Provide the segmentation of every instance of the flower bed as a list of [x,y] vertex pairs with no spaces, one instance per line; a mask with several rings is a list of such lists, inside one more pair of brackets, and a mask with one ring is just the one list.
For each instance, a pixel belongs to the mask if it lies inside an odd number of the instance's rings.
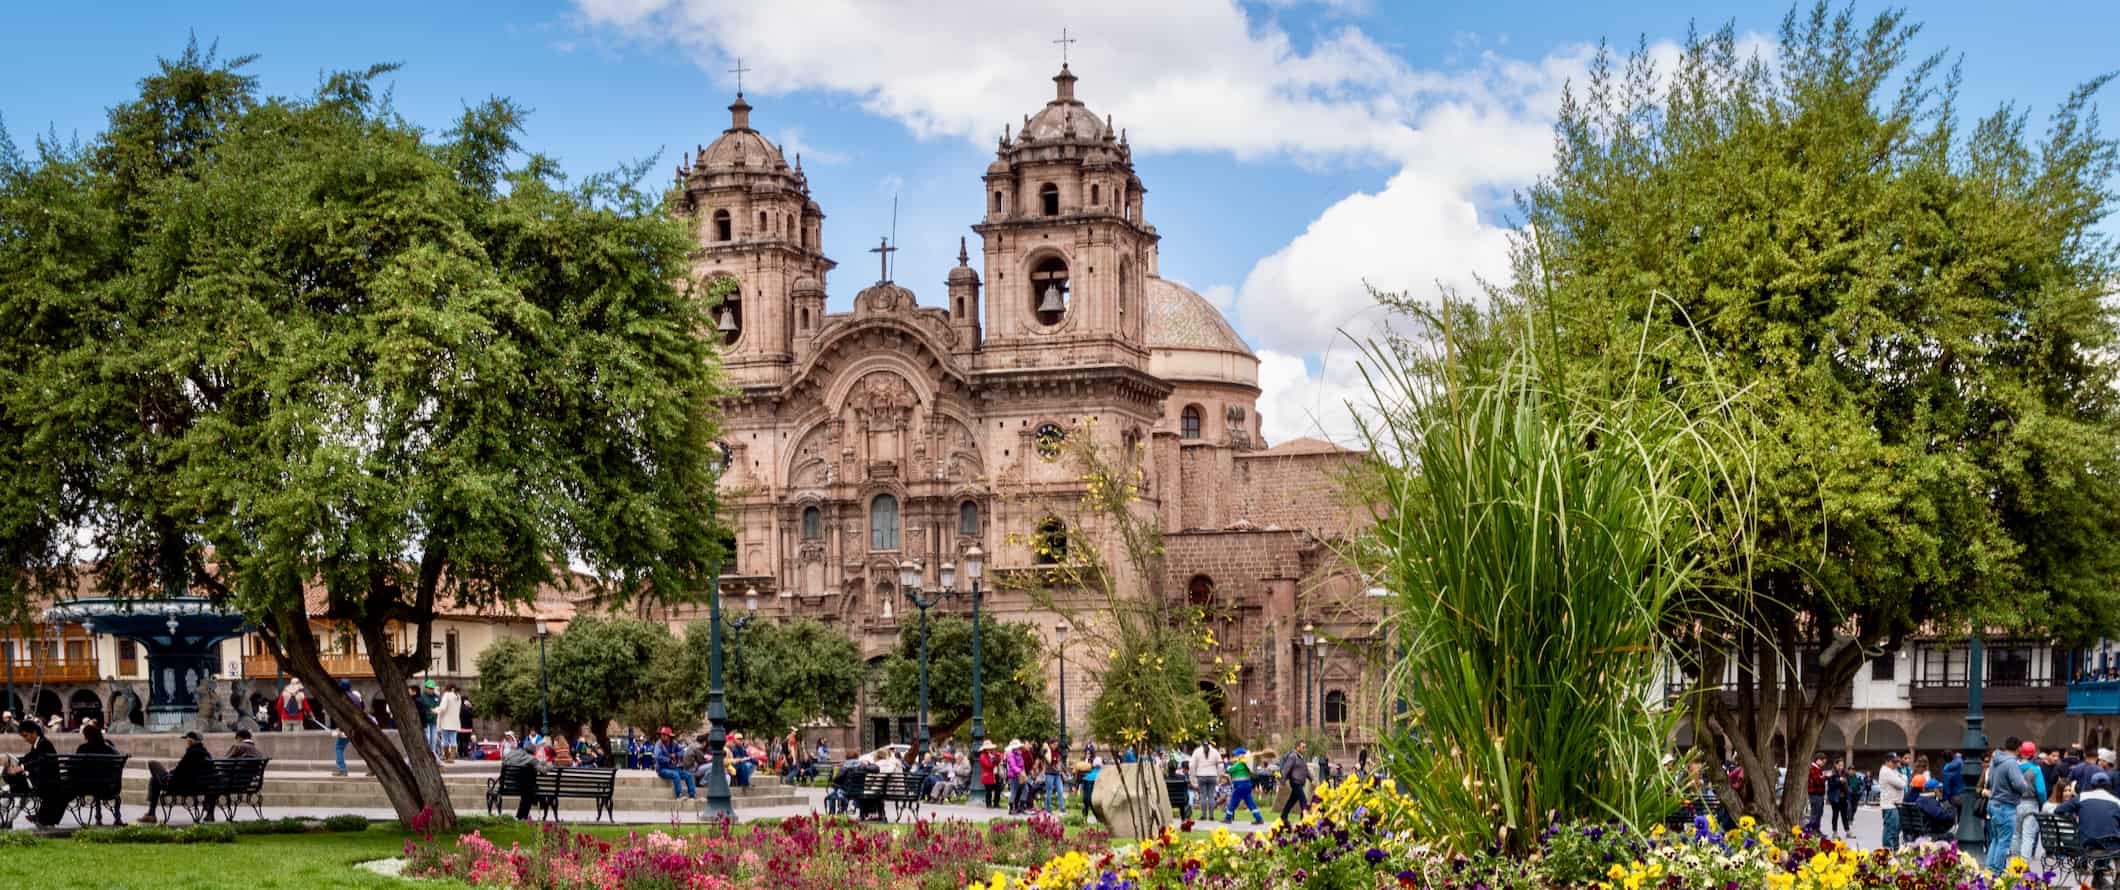
[[449,842],[430,839],[406,842],[407,876],[453,878],[474,886],[556,890],[725,890],[757,888],[800,890],[919,887],[954,890],[991,874],[996,866],[1030,866],[1072,852],[1104,849],[1109,836],[1095,829],[1069,837],[1059,820],[1046,816],[979,824],[951,821],[921,821],[900,832],[841,819],[813,816],[684,834],[654,831],[608,842],[554,825],[543,826],[531,843],[500,848],[475,831]]
[[1525,855],[1488,851],[1469,856],[1444,856],[1417,842],[1408,829],[1409,802],[1392,790],[1352,781],[1320,790],[1318,806],[1299,823],[1241,837],[1219,827],[1202,839],[1170,830],[1137,846],[1101,855],[1070,850],[1016,878],[995,872],[969,890],[1160,890],[1180,887],[1237,890],[1302,887],[1312,890],[1544,890],[1684,888],[1795,890],[1890,888],[1897,890],[2011,890],[2046,886],[2052,875],[2029,873],[2022,860],[2014,860],[2010,875],[1992,876],[1952,845],[1918,844],[1893,852],[1855,850],[1840,842],[1802,834],[1784,835],[1755,828],[1749,819],[1726,831],[1703,818],[1687,833],[1671,833],[1658,826],[1645,835],[1616,824],[1576,824],[1549,828]]

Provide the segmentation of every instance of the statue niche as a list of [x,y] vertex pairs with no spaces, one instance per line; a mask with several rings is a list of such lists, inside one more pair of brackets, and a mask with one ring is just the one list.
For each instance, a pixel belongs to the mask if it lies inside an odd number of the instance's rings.
[[[848,406],[852,408],[860,425],[872,478],[878,475],[890,475],[906,457],[906,442],[911,424],[913,410],[918,404],[917,396],[903,378],[892,372],[878,371],[867,374],[858,382],[848,397]],[[890,466],[883,474],[875,473],[884,465]]]

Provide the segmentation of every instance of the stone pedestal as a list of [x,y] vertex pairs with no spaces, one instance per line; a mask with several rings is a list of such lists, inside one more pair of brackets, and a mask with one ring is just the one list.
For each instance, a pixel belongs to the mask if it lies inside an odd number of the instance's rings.
[[1116,838],[1137,839],[1152,836],[1172,822],[1172,812],[1160,764],[1150,762],[1107,764],[1099,774],[1091,796],[1091,809]]

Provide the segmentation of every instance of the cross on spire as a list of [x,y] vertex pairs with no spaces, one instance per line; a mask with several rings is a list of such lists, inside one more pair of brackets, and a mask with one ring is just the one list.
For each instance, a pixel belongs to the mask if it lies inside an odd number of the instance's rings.
[[1063,66],[1065,67],[1068,63],[1068,53],[1070,44],[1078,41],[1068,36],[1068,30],[1063,26],[1063,37],[1052,42],[1061,46],[1063,51]]
[[885,282],[890,280],[888,265],[891,253],[895,252],[899,249],[891,245],[888,238],[879,238],[879,247],[870,249],[868,252],[878,253],[880,262],[880,273],[879,282]]
[[744,66],[740,56],[736,56],[736,67],[728,70],[736,75],[739,98],[743,93],[742,78],[743,74],[753,70]]

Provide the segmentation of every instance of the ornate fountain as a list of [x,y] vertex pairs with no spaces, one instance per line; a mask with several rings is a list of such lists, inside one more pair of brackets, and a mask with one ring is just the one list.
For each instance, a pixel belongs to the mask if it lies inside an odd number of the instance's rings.
[[162,599],[92,598],[64,602],[45,611],[45,621],[82,623],[90,632],[130,639],[145,647],[150,691],[145,728],[153,732],[174,731],[199,716],[200,694],[212,696],[211,682],[218,665],[217,643],[245,632],[249,623],[239,614],[224,610],[203,597],[179,597]]

